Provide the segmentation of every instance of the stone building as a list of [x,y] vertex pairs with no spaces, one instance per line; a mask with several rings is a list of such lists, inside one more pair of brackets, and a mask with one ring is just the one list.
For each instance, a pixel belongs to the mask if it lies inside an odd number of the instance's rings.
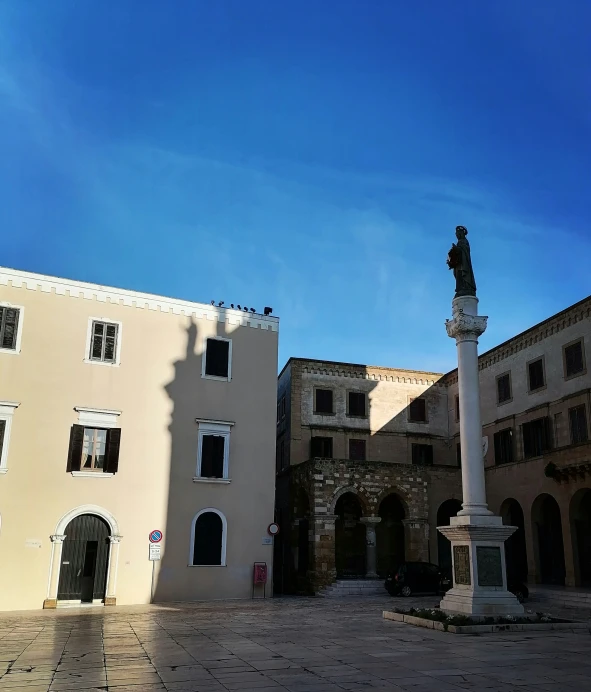
[[[448,541],[435,530],[461,508],[461,458],[457,396],[457,371],[441,374],[292,358],[281,372],[278,383],[276,517],[283,529],[275,544],[276,592],[316,591],[340,578],[382,576],[404,560],[431,561],[449,569],[451,560]],[[479,364],[488,507],[519,529],[506,544],[507,568],[512,575],[536,583],[591,585],[591,445],[588,434],[591,403],[591,374],[587,370],[586,355],[591,347],[591,296],[480,356]]]
[[[0,268],[0,604],[0,610],[27,609],[85,603],[98,605],[139,604],[160,601],[251,597],[254,561],[272,563],[272,547],[261,541],[274,517],[274,465],[278,319],[270,316]],[[159,533],[160,561],[149,561],[149,534],[156,529]]]

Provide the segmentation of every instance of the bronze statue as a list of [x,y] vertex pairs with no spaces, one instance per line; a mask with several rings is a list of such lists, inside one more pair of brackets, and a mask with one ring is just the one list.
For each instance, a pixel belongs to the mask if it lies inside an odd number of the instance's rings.
[[464,296],[476,296],[476,285],[472,267],[469,242],[466,237],[468,232],[466,228],[459,225],[456,229],[456,235],[458,242],[453,244],[448,254],[447,264],[449,268],[453,270],[454,276],[456,280],[456,288],[455,297]]

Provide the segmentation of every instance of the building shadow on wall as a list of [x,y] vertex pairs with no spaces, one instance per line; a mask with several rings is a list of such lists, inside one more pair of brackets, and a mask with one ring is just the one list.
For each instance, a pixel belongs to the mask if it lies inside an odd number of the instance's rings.
[[[168,495],[161,560],[155,564],[152,594],[152,602],[184,600],[197,600],[199,596],[199,571],[188,568],[192,563],[194,531],[194,519],[201,510],[212,506],[207,490],[207,484],[197,484],[192,481],[197,475],[199,428],[196,418],[215,418],[208,409],[202,375],[203,357],[202,338],[195,322],[192,318],[186,330],[187,340],[184,358],[174,363],[174,377],[164,388],[172,403],[170,423],[168,427],[170,435],[170,458]],[[216,335],[208,334],[208,338],[217,336],[229,338],[225,323],[218,322]],[[214,544],[204,548],[214,555],[220,550]],[[211,529],[217,533],[218,527],[212,524]],[[227,528],[225,524],[220,527],[224,533]],[[225,533],[222,541],[225,547]]]

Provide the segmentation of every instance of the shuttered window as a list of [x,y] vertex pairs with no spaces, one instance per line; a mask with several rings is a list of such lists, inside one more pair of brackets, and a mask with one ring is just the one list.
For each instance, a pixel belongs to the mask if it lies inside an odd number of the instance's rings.
[[523,423],[522,430],[524,457],[528,458],[542,455],[546,451],[551,450],[551,440],[550,421],[548,417],[543,417],[524,424]]
[[497,401],[499,404],[507,401],[511,399],[511,390],[510,373],[505,373],[507,374],[502,375],[497,378]]
[[494,442],[495,464],[504,464],[513,462],[513,432],[511,428],[507,428],[499,431],[494,434]]
[[528,364],[528,370],[529,390],[532,391],[542,388],[545,384],[543,360],[541,358]]
[[329,389],[315,389],[315,413],[322,414],[333,414],[333,391]]
[[6,306],[0,306],[0,348],[10,350],[16,350],[19,317],[20,313],[19,309]]
[[409,421],[414,422],[426,422],[427,418],[426,403],[425,399],[417,398],[412,400],[409,407]]
[[108,363],[115,363],[117,354],[118,324],[99,321],[93,321],[92,328],[90,351],[89,358],[93,361]]
[[226,436],[210,434],[202,435],[201,453],[200,476],[206,478],[224,478],[224,462],[225,454]]
[[349,439],[349,459],[355,461],[366,461],[366,440],[362,439]]
[[576,444],[588,441],[588,434],[586,410],[585,404],[569,409],[569,418],[571,437],[571,443]]
[[333,454],[333,438],[331,437],[315,436],[311,438],[311,458],[321,457],[322,458],[332,458]]
[[426,444],[412,444],[412,464],[417,465],[424,466],[433,464],[433,449],[432,445]]
[[87,471],[95,472],[114,473],[118,472],[121,430],[117,428],[108,429],[98,428],[91,428],[80,425],[73,425],[71,430],[67,464],[66,470],[70,472]]
[[582,341],[578,341],[564,348],[565,376],[570,377],[584,372],[584,361]]
[[361,392],[348,392],[348,415],[354,417],[366,417],[366,394]]

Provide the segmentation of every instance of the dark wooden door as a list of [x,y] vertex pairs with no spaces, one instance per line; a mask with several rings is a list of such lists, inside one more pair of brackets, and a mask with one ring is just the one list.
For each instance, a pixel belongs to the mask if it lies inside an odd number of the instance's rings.
[[58,590],[58,600],[80,600],[84,602],[91,602],[95,599],[102,599],[105,595],[109,547],[109,527],[101,518],[94,515],[82,515],[72,520],[68,525],[65,532],[66,536],[63,547]]

